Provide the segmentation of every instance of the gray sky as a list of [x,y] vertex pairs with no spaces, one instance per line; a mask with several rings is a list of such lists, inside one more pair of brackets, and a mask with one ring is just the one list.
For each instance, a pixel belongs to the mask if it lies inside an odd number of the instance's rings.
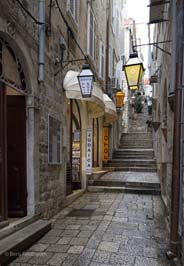
[[[130,17],[134,19],[137,26],[137,37],[140,38],[141,38],[141,43],[144,44],[148,43],[148,27],[147,23],[149,22],[149,8],[147,7],[149,4],[149,0],[127,0],[127,7],[128,17]],[[148,46],[142,46],[141,49],[144,59],[144,67],[147,67],[148,50]]]

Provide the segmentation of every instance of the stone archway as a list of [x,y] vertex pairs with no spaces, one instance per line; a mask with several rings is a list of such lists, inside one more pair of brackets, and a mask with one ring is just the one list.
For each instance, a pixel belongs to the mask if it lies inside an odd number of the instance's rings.
[[[28,169],[27,161],[28,131],[27,125],[29,120],[27,109],[27,103],[29,96],[31,93],[31,84],[28,73],[29,73],[27,61],[23,53],[15,41],[7,34],[0,31],[0,66],[1,100],[0,121],[1,125],[0,140],[1,138],[0,144],[4,143],[3,150],[4,148],[4,158],[1,156],[1,164],[3,171],[0,171],[1,192],[0,190],[1,197],[0,216],[0,222],[5,220],[9,217],[21,217],[27,215],[27,208],[28,204],[27,201],[30,195],[27,197],[28,192],[27,179],[27,167]],[[26,115],[28,119],[26,121]]]

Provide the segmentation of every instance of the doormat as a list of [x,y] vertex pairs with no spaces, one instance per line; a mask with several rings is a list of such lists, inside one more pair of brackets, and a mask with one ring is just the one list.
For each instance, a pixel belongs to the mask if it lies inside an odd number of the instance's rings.
[[73,210],[66,216],[71,217],[91,217],[95,210],[89,209],[75,209]]

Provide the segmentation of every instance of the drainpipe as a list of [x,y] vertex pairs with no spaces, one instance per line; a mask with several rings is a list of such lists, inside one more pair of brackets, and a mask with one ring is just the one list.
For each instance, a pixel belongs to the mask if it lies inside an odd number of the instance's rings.
[[106,92],[109,93],[109,33],[110,17],[110,1],[108,1],[107,14],[106,30]]
[[170,235],[170,251],[166,255],[171,259],[179,255],[180,242],[179,235],[179,231],[180,209],[181,209],[180,202],[181,176],[181,140],[182,142],[181,135],[181,122],[182,117],[181,112],[182,97],[183,91],[182,93],[183,69],[183,41],[184,37],[183,30],[183,0],[180,0],[178,6],[177,11],[177,25],[179,25],[176,39],[177,47],[178,51],[176,59],[176,71],[175,94],[175,101],[174,124],[173,148],[173,158],[172,179],[171,202],[171,212]]
[[44,80],[44,74],[45,56],[45,0],[39,0],[39,22],[43,24],[39,25],[39,48],[38,63],[39,67],[38,74],[38,80],[39,82],[43,82]]

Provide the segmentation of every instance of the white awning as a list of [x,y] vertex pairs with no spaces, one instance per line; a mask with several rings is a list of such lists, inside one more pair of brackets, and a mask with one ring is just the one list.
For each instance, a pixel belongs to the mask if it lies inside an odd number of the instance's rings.
[[70,99],[73,99],[87,101],[88,103],[88,110],[91,116],[91,117],[96,118],[102,116],[104,116],[103,115],[105,111],[105,104],[103,98],[103,93],[101,89],[99,88],[95,82],[93,82],[92,96],[88,98],[83,98],[80,90],[80,86],[79,85],[77,75],[78,77],[79,73],[80,72],[72,71],[71,70],[67,72],[64,79],[63,86],[65,90],[66,97]]
[[114,103],[107,94],[103,94],[103,97],[105,105],[105,122],[109,123],[113,122],[117,120],[118,116],[117,117],[116,107]]

